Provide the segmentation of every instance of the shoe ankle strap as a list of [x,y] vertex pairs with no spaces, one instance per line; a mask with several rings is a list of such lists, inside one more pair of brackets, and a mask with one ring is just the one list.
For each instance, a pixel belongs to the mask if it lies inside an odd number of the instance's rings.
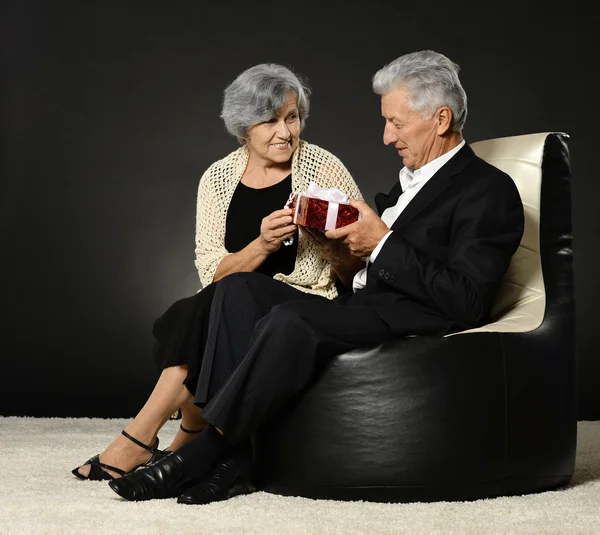
[[155,441],[154,445],[150,446],[147,445],[138,440],[132,436],[124,430],[122,430],[122,434],[131,441],[137,445],[148,451],[153,452],[154,452],[158,449],[159,441],[158,436]]
[[199,433],[204,430],[203,429],[197,430],[191,430],[186,428],[181,424],[180,423],[180,428],[184,433],[191,434],[195,434]]

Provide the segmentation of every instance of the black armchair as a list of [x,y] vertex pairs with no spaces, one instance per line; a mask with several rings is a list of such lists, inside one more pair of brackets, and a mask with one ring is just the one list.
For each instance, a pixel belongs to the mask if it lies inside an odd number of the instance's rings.
[[577,423],[575,385],[574,312],[570,203],[570,165],[566,134],[542,133],[487,140],[471,144],[477,155],[509,173],[517,183],[525,208],[525,233],[504,280],[493,314],[495,321],[483,327],[443,337],[416,336],[397,340],[368,350],[356,350],[333,359],[305,393],[257,433],[257,461],[264,491],[319,498],[404,502],[409,501],[466,500],[543,491],[567,484],[574,471]]

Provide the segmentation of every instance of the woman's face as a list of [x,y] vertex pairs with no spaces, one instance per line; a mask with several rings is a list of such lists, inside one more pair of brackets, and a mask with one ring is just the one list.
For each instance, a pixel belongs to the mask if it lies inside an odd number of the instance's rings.
[[260,123],[249,128],[246,142],[250,151],[260,158],[270,163],[285,163],[289,161],[298,145],[300,130],[300,121],[296,95],[290,92],[287,101],[270,120]]

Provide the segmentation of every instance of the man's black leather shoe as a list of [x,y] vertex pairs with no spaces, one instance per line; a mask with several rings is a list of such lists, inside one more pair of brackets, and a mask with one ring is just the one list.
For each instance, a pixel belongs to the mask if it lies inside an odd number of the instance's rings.
[[185,474],[183,458],[176,452],[174,452],[163,459],[148,467],[126,475],[120,478],[109,481],[109,487],[123,498],[130,501],[140,501],[171,498],[179,496],[191,487],[198,483],[198,479],[188,478]]
[[194,486],[179,496],[177,503],[192,505],[200,505],[228,499],[237,495],[255,492],[256,488],[252,481],[251,466],[251,460],[247,458],[238,456],[228,456],[219,461],[207,476]]

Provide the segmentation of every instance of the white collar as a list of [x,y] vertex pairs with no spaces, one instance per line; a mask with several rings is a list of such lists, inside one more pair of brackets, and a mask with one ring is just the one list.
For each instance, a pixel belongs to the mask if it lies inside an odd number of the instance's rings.
[[419,183],[427,181],[465,145],[465,139],[459,145],[418,169],[414,170],[404,167],[400,170],[399,179],[401,186],[403,192]]

